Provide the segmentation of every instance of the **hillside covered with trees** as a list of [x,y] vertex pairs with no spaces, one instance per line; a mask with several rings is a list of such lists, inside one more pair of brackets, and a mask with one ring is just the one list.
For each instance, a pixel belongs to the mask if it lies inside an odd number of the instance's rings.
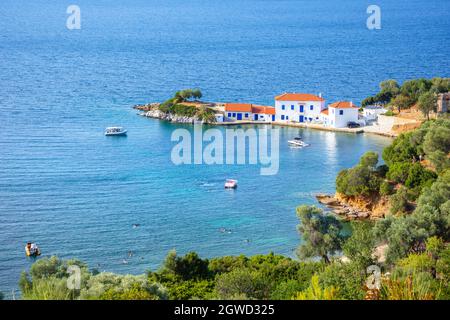
[[380,105],[390,107],[400,113],[401,110],[408,109],[417,104],[418,109],[422,112],[424,116],[428,119],[431,112],[436,111],[436,104],[437,94],[442,93],[450,92],[450,78],[440,78],[426,79],[423,78],[419,79],[409,80],[400,85],[396,80],[386,80],[380,83],[380,89],[378,93],[373,96],[368,97],[361,102],[363,107],[370,105]]

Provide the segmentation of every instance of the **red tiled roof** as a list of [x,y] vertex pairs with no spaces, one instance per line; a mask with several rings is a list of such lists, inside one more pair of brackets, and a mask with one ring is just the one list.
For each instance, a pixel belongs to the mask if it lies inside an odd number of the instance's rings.
[[324,99],[323,98],[312,94],[300,93],[285,93],[275,97],[275,100],[282,101],[324,101]]
[[244,103],[226,103],[225,106],[225,111],[244,112],[251,112],[252,110],[252,104]]
[[225,106],[225,111],[240,112],[248,112],[260,114],[266,114],[275,115],[275,108],[270,106],[266,106],[256,105],[245,103],[226,103]]
[[320,112],[323,114],[328,115],[328,109],[325,109]]
[[274,107],[266,106],[260,106],[252,105],[252,113],[263,114],[275,115],[275,109]]
[[329,107],[334,108],[342,109],[349,108],[354,108],[359,109],[359,107],[351,102],[347,101],[339,101],[341,102],[336,102],[329,105]]

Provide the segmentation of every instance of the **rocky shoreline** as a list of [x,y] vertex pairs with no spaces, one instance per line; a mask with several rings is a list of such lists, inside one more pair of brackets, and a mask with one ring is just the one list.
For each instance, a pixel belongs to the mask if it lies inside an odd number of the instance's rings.
[[[355,220],[374,219],[378,219],[384,217],[384,210],[381,210],[375,206],[373,206],[377,208],[374,210],[367,209],[373,204],[364,203],[361,205],[355,205],[356,201],[351,201],[342,196],[338,194],[334,195],[324,194],[317,194],[316,198],[318,202],[330,209],[332,213],[348,221]],[[382,208],[386,207],[386,203],[382,199]]]
[[132,108],[141,111],[140,115],[146,117],[158,119],[167,121],[171,122],[192,124],[197,123],[204,123],[196,117],[182,116],[170,113],[166,113],[159,110],[160,103],[152,103],[144,105],[137,105]]

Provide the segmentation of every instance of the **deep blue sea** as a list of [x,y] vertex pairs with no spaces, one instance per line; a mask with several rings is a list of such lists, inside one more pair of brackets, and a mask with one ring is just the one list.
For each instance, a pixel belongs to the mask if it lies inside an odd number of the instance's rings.
[[[139,117],[131,107],[135,104],[163,100],[179,89],[197,87],[202,89],[206,101],[235,101],[272,104],[274,95],[287,91],[321,93],[329,101],[345,99],[359,103],[363,98],[376,92],[380,81],[391,77],[400,81],[419,77],[450,76],[450,0],[418,0],[374,1],[381,8],[382,30],[366,29],[367,8],[373,1],[339,0],[233,0],[183,1],[179,0],[51,1],[1,0],[0,5],[0,290],[9,295],[16,288],[20,272],[32,265],[22,250],[26,241],[36,241],[46,256],[76,257],[101,270],[137,274],[157,267],[172,247],[182,254],[195,249],[203,257],[274,252],[291,256],[300,240],[296,230],[295,206],[304,203],[315,203],[314,192],[334,192],[334,178],[340,169],[354,165],[366,150],[380,151],[390,142],[388,138],[285,128],[281,129],[279,174],[272,176],[260,176],[259,167],[250,165],[174,166],[170,160],[172,130],[182,126]],[[67,6],[77,4],[81,10],[81,30],[66,29]],[[104,137],[103,128],[118,124],[129,129],[129,137],[118,139]],[[300,150],[289,149],[284,141],[300,133],[312,147]],[[223,182],[230,177],[239,178],[237,191],[224,191]],[[219,228],[228,228],[232,233],[221,233]],[[126,258],[129,251],[135,252],[133,258]]]

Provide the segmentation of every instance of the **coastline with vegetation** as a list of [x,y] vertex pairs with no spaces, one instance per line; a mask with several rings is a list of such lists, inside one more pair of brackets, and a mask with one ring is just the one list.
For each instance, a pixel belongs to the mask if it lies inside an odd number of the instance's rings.
[[[389,204],[383,214],[373,219],[371,214],[363,219],[350,219],[351,233],[343,232],[345,223],[332,213],[313,206],[300,205],[296,211],[299,220],[298,231],[303,241],[296,251],[298,260],[270,253],[251,257],[242,256],[227,256],[208,259],[203,259],[193,252],[180,256],[174,251],[170,251],[160,269],[143,275],[122,275],[89,269],[86,264],[75,260],[62,260],[56,257],[38,259],[29,271],[22,274],[19,285],[24,299],[175,299],[314,299],[340,300],[344,299],[429,300],[450,298],[450,120],[444,118],[425,122],[420,128],[400,135],[382,153],[384,164],[379,164],[378,154],[368,151],[354,167],[342,170],[336,178],[337,200],[374,204],[382,198]],[[81,290],[69,290],[66,285],[68,267],[75,264],[81,267]],[[375,264],[381,269],[380,287],[376,288],[367,285],[367,268]]]
[[198,100],[203,96],[199,89],[187,89],[176,92],[173,97],[161,103],[151,103],[143,105],[137,105],[133,108],[143,112],[141,115],[162,120],[179,123],[215,123],[215,114],[211,104],[205,104]]
[[397,81],[392,79],[383,81],[379,84],[379,92],[362,100],[360,112],[367,108],[373,107],[382,108],[385,112],[377,115],[375,123],[372,119],[365,126],[354,128],[325,126],[319,123],[282,122],[278,121],[263,122],[249,119],[241,121],[217,121],[217,115],[223,115],[225,103],[215,102],[205,102],[199,100],[204,96],[199,89],[187,89],[176,92],[173,97],[163,102],[156,102],[134,106],[135,109],[140,111],[140,115],[176,123],[199,123],[221,125],[260,124],[268,124],[280,126],[287,126],[328,131],[354,133],[366,133],[392,137],[396,137],[403,133],[416,129],[426,120],[437,117],[441,113],[447,113],[438,108],[438,96],[450,92],[450,78],[436,78],[429,79],[419,79],[409,80],[400,85]]

